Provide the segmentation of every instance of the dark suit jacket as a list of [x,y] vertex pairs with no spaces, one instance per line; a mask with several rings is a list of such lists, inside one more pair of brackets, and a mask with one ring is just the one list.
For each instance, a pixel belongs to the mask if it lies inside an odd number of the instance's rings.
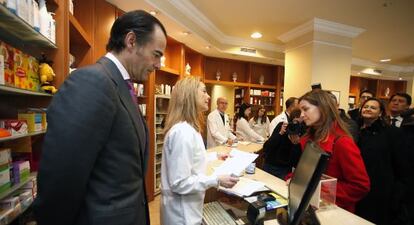
[[147,128],[141,114],[132,100],[126,83],[123,79],[121,74],[113,62],[106,58],[101,58],[96,64],[77,70],[71,74],[54,97],[47,111],[48,130],[44,141],[38,176],[38,195],[34,205],[35,214],[39,225],[87,225],[136,225],[149,224],[148,207],[146,200],[144,177],[148,155],[148,147]]

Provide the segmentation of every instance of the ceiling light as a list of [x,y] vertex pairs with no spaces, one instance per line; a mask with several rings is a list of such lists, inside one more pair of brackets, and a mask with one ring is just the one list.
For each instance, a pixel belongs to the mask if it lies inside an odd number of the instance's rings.
[[402,80],[402,77],[397,78],[400,80]]
[[251,34],[251,38],[257,39],[262,37],[262,34],[258,32],[255,32]]
[[187,31],[183,31],[182,34],[182,35],[187,36],[191,34],[191,33]]
[[150,14],[154,16],[156,16],[159,12],[155,10],[152,10],[148,12],[150,13]]
[[208,45],[204,47],[207,49],[210,49],[212,47]]
[[389,59],[381,59],[380,62],[388,62],[392,60],[388,58]]

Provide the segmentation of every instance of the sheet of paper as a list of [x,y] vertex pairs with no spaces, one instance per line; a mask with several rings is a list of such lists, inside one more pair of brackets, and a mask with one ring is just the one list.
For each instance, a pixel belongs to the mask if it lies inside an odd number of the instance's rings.
[[216,168],[213,174],[216,175],[229,175],[233,174],[239,176],[242,174],[246,167],[254,161],[258,156],[257,154],[251,153],[247,153],[233,148],[229,154],[231,156],[227,158],[220,166]]
[[208,162],[212,161],[217,160],[217,152],[207,152],[206,156],[207,160],[207,162]]
[[262,190],[265,186],[264,183],[257,181],[252,180],[247,178],[241,177],[237,184],[232,188],[228,188],[220,187],[220,190],[232,194],[242,197],[249,196],[255,192]]

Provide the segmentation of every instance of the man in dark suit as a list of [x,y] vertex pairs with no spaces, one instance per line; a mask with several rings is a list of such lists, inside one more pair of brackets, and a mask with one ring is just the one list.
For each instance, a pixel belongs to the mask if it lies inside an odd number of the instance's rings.
[[130,92],[130,81],[145,81],[152,72],[160,67],[160,60],[166,48],[166,31],[162,24],[154,17],[143,11],[132,11],[121,16],[114,22],[107,47],[108,53],[95,64],[75,71],[69,76],[53,99],[48,110],[48,130],[44,141],[38,176],[38,194],[34,206],[35,214],[39,225],[135,225],[150,224],[144,177],[148,155],[148,142],[147,127],[134,99]]
[[405,93],[396,93],[390,97],[388,108],[390,113],[389,118],[391,125],[397,127],[401,127],[402,124],[404,124],[404,118],[401,114],[407,110],[408,110],[411,104],[412,100],[411,96],[409,94]]

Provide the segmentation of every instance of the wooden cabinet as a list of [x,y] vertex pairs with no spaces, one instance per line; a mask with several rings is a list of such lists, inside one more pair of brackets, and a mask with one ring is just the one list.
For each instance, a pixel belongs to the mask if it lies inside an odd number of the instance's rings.
[[[376,97],[387,101],[392,95],[398,92],[406,92],[407,81],[387,80],[367,78],[361,77],[351,76],[349,93],[350,97],[355,98],[355,102],[359,104],[359,94],[364,90],[368,90],[374,93]],[[353,106],[352,102],[349,106]]]
[[209,85],[225,85],[235,87],[234,111],[237,112],[237,107],[244,102],[252,104],[254,111],[257,105],[263,105],[266,107],[268,115],[271,119],[282,111],[280,104],[283,87],[284,70],[282,66],[278,66],[272,65],[255,63],[218,58],[206,57],[205,62],[205,70],[204,82]]

